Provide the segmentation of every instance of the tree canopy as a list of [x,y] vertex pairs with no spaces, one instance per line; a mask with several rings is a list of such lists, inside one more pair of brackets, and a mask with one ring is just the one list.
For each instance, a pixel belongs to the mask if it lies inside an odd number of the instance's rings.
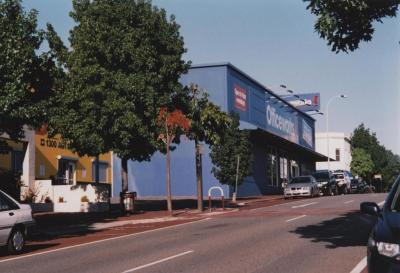
[[388,17],[396,17],[399,5],[399,0],[309,0],[302,0],[308,3],[307,8],[312,13],[318,17],[314,27],[319,34],[321,38],[325,39],[332,50],[337,53],[341,51],[346,52],[356,50],[359,46],[360,42],[367,42],[371,40],[375,30],[373,25],[376,21],[382,23],[382,19]]
[[[23,9],[20,0],[0,0],[0,135],[6,133],[13,139],[18,139],[23,137],[23,126],[26,125],[38,128],[48,119],[48,108],[51,102],[60,69],[56,67],[55,56],[51,41],[54,36],[53,28],[49,24],[47,31],[37,28],[37,10],[31,10],[27,12]],[[50,49],[39,54],[39,50],[45,41],[49,43]]]
[[374,169],[374,165],[370,155],[363,149],[359,148],[355,148],[352,152],[351,170],[353,174],[357,175],[365,179],[369,180],[372,174]]
[[229,127],[221,135],[221,141],[212,145],[211,146],[211,151],[210,155],[213,165],[212,172],[217,179],[223,184],[234,186],[236,181],[237,165],[237,158],[240,157],[240,163],[238,175],[238,184],[242,183],[244,177],[249,176],[252,172],[253,161],[252,150],[252,145],[249,139],[251,135],[249,131],[239,129],[239,120],[237,116],[231,113],[231,118],[232,120]]
[[371,175],[376,174],[381,174],[383,178],[383,182],[387,184],[391,182],[400,172],[400,157],[384,147],[385,146],[381,145],[375,133],[368,128],[366,128],[364,124],[361,124],[353,131],[351,139],[351,146],[353,151],[356,149],[361,149],[367,153],[370,157],[373,163],[373,168],[372,172],[369,177],[366,177],[368,181],[372,179]]
[[165,11],[152,5],[150,0],[133,0],[74,0],[71,15],[77,25],[70,31],[71,50],[66,53],[65,66],[68,73],[64,91],[59,92],[57,112],[53,113],[51,123],[60,134],[70,142],[70,146],[81,154],[95,155],[107,152],[112,150],[123,159],[148,160],[157,149],[158,130],[156,120],[160,107],[169,105],[184,91],[178,80],[181,74],[187,71],[188,64],[181,59],[185,51],[182,37],[179,33],[179,26],[172,15],[168,20]]

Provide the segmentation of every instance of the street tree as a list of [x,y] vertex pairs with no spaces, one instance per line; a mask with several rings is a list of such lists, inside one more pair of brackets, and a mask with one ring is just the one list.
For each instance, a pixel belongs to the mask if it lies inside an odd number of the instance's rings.
[[50,124],[53,129],[69,142],[70,147],[81,155],[95,156],[112,151],[121,158],[122,173],[122,192],[128,191],[128,173],[127,163],[129,159],[140,161],[149,160],[152,154],[159,149],[157,117],[161,107],[173,104],[186,94],[178,79],[188,68],[188,63],[182,60],[182,56],[185,52],[184,43],[174,17],[167,18],[165,10],[156,7],[146,0],[74,0],[71,15],[75,22],[69,38],[71,49],[66,52],[60,50],[61,59],[65,59],[65,67],[67,74],[64,90],[57,95],[58,111],[53,112]]
[[171,182],[171,177],[170,172],[171,160],[170,158],[171,146],[174,140],[179,139],[182,134],[186,134],[190,127],[190,120],[184,115],[182,111],[178,109],[174,109],[173,111],[169,111],[165,106],[160,109],[159,115],[157,119],[157,123],[160,128],[159,129],[160,133],[159,138],[165,145],[166,159],[166,173],[167,195],[167,207],[171,216],[172,214],[172,205]]
[[358,148],[356,148],[352,150],[352,154],[351,169],[352,173],[359,176],[368,181],[371,181],[371,176],[373,173],[374,166],[370,154],[368,154],[364,149]]
[[[237,116],[231,113],[231,124],[221,137],[221,141],[211,146],[211,151],[210,155],[213,165],[212,172],[217,179],[223,184],[226,184],[231,186],[240,185],[245,177],[250,175],[252,172],[253,161],[252,150],[252,145],[250,139],[250,132],[248,131],[239,129],[239,120]],[[237,170],[238,164],[238,157],[239,159],[239,167]]]
[[[11,139],[20,139],[24,135],[23,126],[26,125],[36,128],[40,127],[48,118],[48,108],[51,104],[52,96],[54,95],[58,76],[62,75],[62,71],[56,64],[55,54],[52,41],[55,36],[55,34],[50,24],[46,30],[38,29],[37,24],[37,20],[38,12],[35,10],[25,11],[20,0],[0,0],[0,135],[7,133]],[[43,52],[42,44],[48,42],[50,49]]]
[[201,147],[202,143],[209,145],[217,145],[221,140],[226,131],[229,127],[232,121],[228,114],[219,107],[210,101],[207,92],[194,84],[189,85],[190,95],[190,109],[188,116],[191,121],[191,125],[188,134],[189,139],[193,140],[195,145],[196,182],[197,186],[197,204],[198,210],[203,211],[203,192],[202,169],[202,162]]
[[315,30],[319,33],[320,37],[326,40],[332,51],[337,53],[341,51],[343,52],[354,51],[359,47],[360,42],[366,42],[371,41],[375,30],[373,25],[376,21],[382,23],[382,19],[396,17],[399,5],[399,0],[338,0],[302,0],[308,3],[307,8],[313,14],[317,16],[318,18],[314,26]]

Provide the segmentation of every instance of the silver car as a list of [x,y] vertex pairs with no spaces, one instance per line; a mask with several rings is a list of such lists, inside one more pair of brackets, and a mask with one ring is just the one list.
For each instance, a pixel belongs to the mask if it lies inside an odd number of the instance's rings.
[[30,206],[25,204],[20,204],[10,196],[0,190],[0,246],[7,246],[9,253],[18,253],[22,251],[25,245],[25,241],[29,232],[34,225],[34,221],[32,215],[32,211]]
[[309,197],[319,196],[319,190],[317,182],[313,176],[299,176],[291,179],[289,183],[285,186],[284,191],[284,198],[294,197],[298,196]]

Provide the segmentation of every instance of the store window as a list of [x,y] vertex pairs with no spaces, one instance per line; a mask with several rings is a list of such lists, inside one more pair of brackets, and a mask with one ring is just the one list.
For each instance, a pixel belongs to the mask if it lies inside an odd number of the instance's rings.
[[300,172],[300,170],[298,162],[294,160],[292,160],[290,161],[291,165],[290,163],[291,172],[290,176],[291,178],[294,177],[299,176]]
[[288,181],[288,159],[286,157],[282,156],[279,158],[279,162],[280,178],[279,185],[277,186],[281,186],[283,182],[284,183],[287,183]]
[[23,167],[24,153],[21,151],[12,151],[12,168],[13,172],[17,173],[21,173],[21,175],[23,171]]
[[[108,163],[106,162],[99,162],[99,182],[107,182],[107,175]],[[93,161],[92,166],[92,176],[94,181],[96,181],[96,161]]]
[[336,160],[336,161],[340,161],[340,149],[337,148],[335,152]]
[[277,186],[278,184],[278,168],[276,151],[274,148],[270,147],[267,151],[267,169],[266,167],[267,173],[267,185]]
[[67,185],[72,185],[76,183],[76,161],[72,160],[64,159],[59,159],[58,164],[57,182],[58,184]]

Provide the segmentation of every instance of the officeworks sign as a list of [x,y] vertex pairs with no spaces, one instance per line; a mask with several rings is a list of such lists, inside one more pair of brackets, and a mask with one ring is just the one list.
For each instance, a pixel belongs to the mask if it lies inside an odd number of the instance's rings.
[[278,104],[267,101],[266,106],[266,129],[271,132],[290,141],[297,143],[299,142],[298,131],[298,118],[294,110],[287,106],[283,104]]

